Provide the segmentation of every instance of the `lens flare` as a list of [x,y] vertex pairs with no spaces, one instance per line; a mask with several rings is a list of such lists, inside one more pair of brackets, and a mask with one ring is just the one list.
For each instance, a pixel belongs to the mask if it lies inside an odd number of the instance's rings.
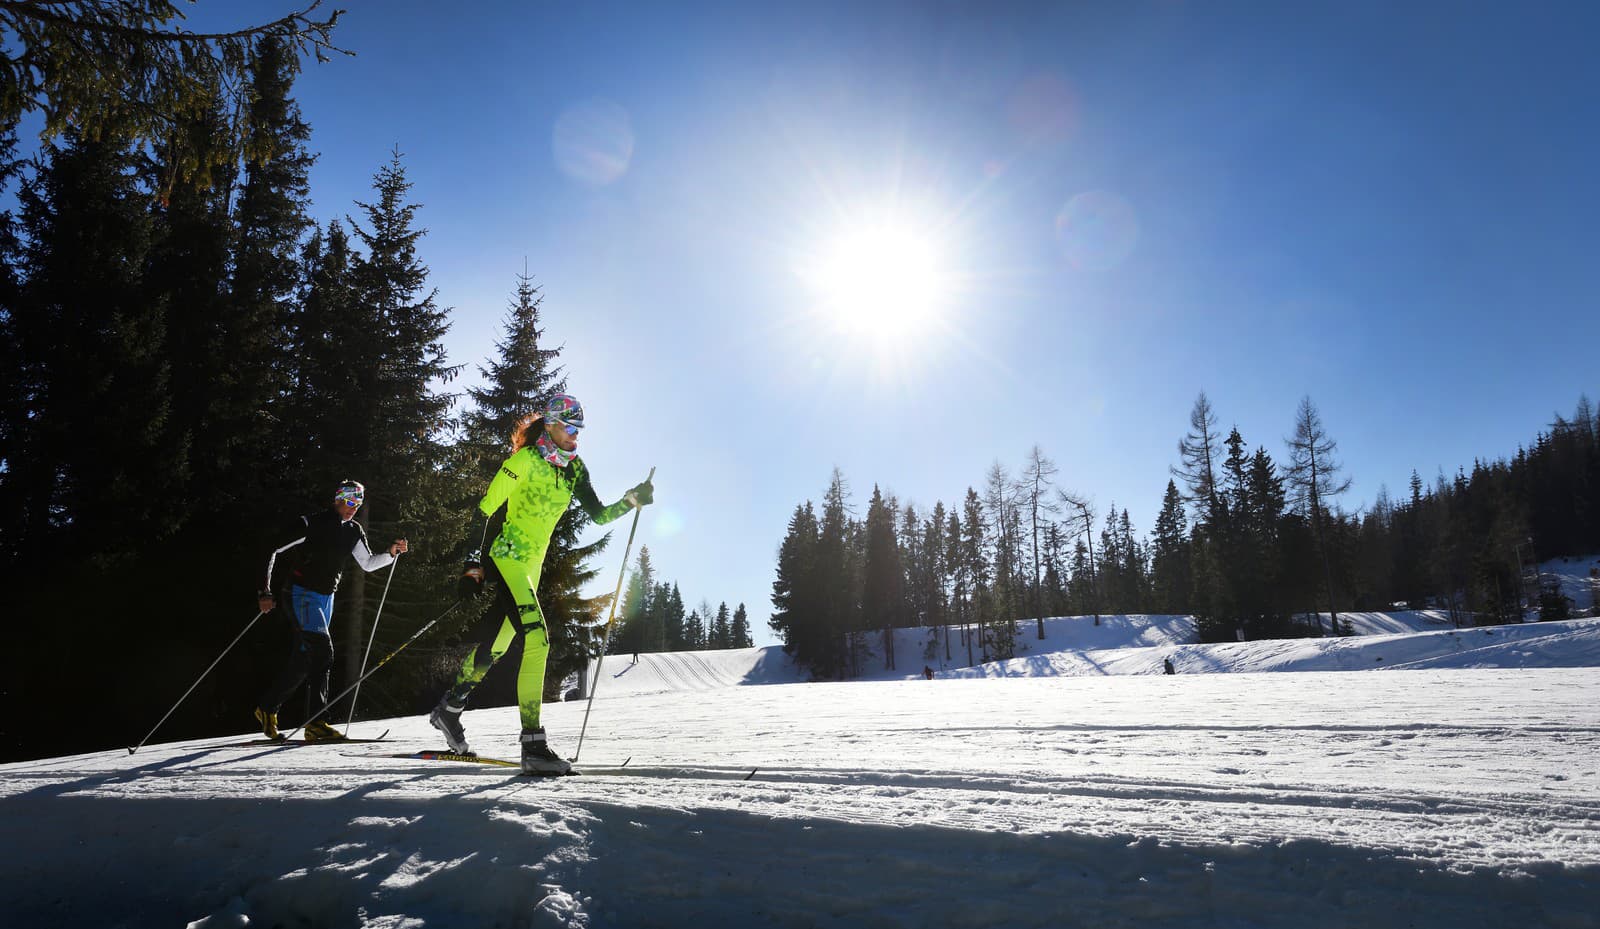
[[616,103],[601,100],[582,103],[567,109],[556,121],[552,134],[552,151],[557,166],[566,175],[591,186],[600,187],[613,183],[629,170],[635,142],[628,112]]
[[1137,214],[1129,203],[1118,195],[1105,191],[1090,191],[1073,196],[1057,216],[1055,225],[1058,242],[1066,259],[1077,269],[1088,271],[1108,271],[1120,266],[1132,253],[1139,239],[1140,226]]

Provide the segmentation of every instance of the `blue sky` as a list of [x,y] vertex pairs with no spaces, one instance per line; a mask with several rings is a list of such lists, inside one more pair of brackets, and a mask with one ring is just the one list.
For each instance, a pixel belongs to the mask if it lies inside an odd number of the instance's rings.
[[[619,4],[349,2],[336,39],[359,56],[307,67],[295,91],[313,131],[315,216],[342,218],[398,144],[429,234],[420,251],[452,319],[450,359],[476,366],[489,354],[523,262],[544,293],[544,323],[590,416],[581,448],[608,500],[657,467],[658,505],[646,510],[638,536],[690,604],[744,601],[765,638],[774,555],[795,504],[820,497],[836,464],[851,483],[861,513],[875,483],[924,508],[957,502],[996,460],[1016,470],[1035,443],[1058,463],[1062,486],[1130,511],[1137,532],[1149,532],[1195,395],[1205,389],[1223,422],[1282,461],[1300,397],[1316,401],[1354,483],[1344,506],[1368,506],[1381,485],[1401,496],[1412,468],[1427,478],[1513,451],[1597,384],[1595,216],[1600,214],[1600,68],[1588,45],[1600,18],[1592,4],[1135,2],[1048,4]],[[881,321],[851,308],[836,268],[841,247],[857,264],[898,269],[869,292],[918,295]],[[914,240],[915,258],[878,255],[863,229]],[[281,14],[283,3],[212,5],[232,22]],[[604,570],[613,584],[621,534]]]

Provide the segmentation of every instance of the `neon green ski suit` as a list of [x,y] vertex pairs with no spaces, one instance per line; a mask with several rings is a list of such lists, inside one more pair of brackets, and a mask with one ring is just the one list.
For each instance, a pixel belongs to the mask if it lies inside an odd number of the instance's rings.
[[549,462],[530,444],[506,459],[477,507],[484,521],[474,521],[473,541],[486,537],[488,526],[503,507],[505,514],[503,526],[490,545],[486,567],[500,578],[495,601],[478,625],[479,645],[466,657],[449,694],[456,703],[464,705],[467,696],[519,635],[523,637],[523,653],[518,675],[517,697],[523,729],[539,728],[543,689],[550,639],[536,596],[542,566],[554,529],[574,498],[596,524],[607,524],[633,508],[626,498],[609,505],[601,504],[591,484],[586,465],[576,457],[563,467]]

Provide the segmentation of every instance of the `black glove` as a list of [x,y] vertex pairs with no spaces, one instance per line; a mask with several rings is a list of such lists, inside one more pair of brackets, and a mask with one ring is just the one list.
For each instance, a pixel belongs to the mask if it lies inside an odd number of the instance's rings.
[[484,573],[481,564],[476,561],[469,560],[464,565],[463,573],[458,580],[457,590],[459,599],[466,600],[475,598],[482,592]]
[[649,479],[631,489],[623,496],[636,508],[653,503],[653,484]]

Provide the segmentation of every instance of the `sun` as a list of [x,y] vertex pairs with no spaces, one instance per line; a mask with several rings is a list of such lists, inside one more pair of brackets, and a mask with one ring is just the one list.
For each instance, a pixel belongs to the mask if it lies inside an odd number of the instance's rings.
[[949,277],[935,236],[911,223],[893,218],[857,222],[835,233],[802,273],[813,289],[823,316],[832,321],[843,333],[878,341],[916,337],[939,320],[949,296]]

